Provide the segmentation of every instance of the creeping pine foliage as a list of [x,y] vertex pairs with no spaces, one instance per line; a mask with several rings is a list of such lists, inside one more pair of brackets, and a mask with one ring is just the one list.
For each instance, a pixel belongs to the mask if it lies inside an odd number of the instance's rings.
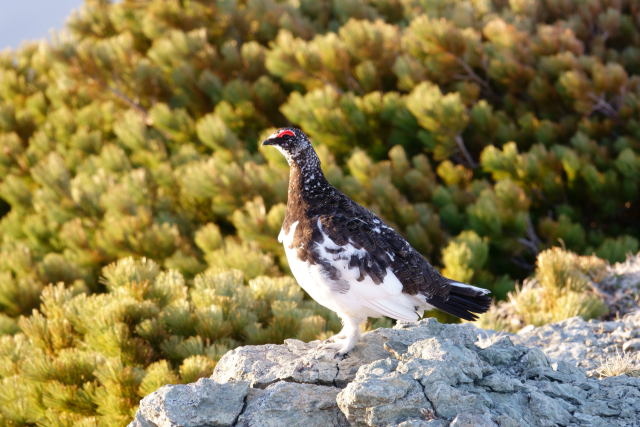
[[318,337],[328,328],[335,329],[340,324],[333,316],[304,296],[303,292],[292,278],[259,276],[248,280],[240,270],[213,268],[197,275],[189,287],[182,274],[175,270],[162,270],[153,260],[125,258],[104,268],[102,272],[107,292],[90,295],[84,290],[67,287],[62,283],[47,285],[42,292],[40,310],[18,320],[19,334],[4,334],[0,340],[0,360],[2,380],[0,408],[5,423],[55,425],[123,425],[130,421],[139,399],[165,384],[194,381],[211,373],[217,359],[227,351],[241,344],[258,344],[278,342],[293,336],[308,340]]
[[[640,9],[632,0],[458,0],[255,0],[248,2],[189,0],[87,0],[54,43],[30,43],[0,54],[0,424],[10,425],[124,425],[141,397],[162,383],[191,381],[209,372],[222,352],[240,344],[277,342],[286,337],[321,338],[340,327],[334,316],[307,299],[290,279],[283,251],[276,239],[285,209],[288,168],[282,156],[257,145],[274,128],[293,123],[313,139],[330,182],[379,214],[450,277],[488,288],[504,299],[515,283],[533,272],[538,253],[559,243],[574,254],[595,254],[606,261],[619,261],[639,248],[640,218]],[[518,322],[538,324],[577,314],[592,318],[604,310],[587,283],[597,271],[567,252],[543,253],[534,278],[509,297]],[[532,310],[538,298],[546,303]],[[570,273],[576,265],[582,276]]]

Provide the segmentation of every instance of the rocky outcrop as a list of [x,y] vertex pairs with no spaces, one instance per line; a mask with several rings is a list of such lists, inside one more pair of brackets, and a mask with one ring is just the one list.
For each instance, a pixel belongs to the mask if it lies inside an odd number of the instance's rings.
[[528,346],[537,346],[543,348],[546,354],[553,359],[561,359],[586,370],[588,375],[597,375],[598,370],[607,360],[623,354],[628,354],[630,362],[635,362],[635,367],[640,371],[640,310],[628,314],[621,319],[610,321],[586,321],[577,317],[560,322],[535,328],[530,326],[522,329],[514,337],[515,342]]
[[630,256],[623,262],[617,263],[608,267],[603,279],[599,282],[595,284],[599,293],[604,299],[609,311],[610,316],[621,317],[638,309],[638,301],[640,301],[640,253]]
[[185,426],[233,425],[242,411],[249,387],[245,382],[234,382],[226,384],[221,384],[209,379],[201,379],[194,384],[165,386],[143,399],[144,404],[138,412],[134,420],[130,425],[143,427],[166,426],[176,427]]
[[[318,348],[318,342],[305,343],[289,339],[282,345],[244,346],[229,352],[220,360],[211,378],[201,380],[194,384],[165,386],[143,399],[131,427],[240,425],[249,426],[341,426],[345,425],[460,426],[638,425],[640,418],[640,379],[624,375],[602,379],[589,376],[580,366],[585,358],[594,360],[587,370],[598,364],[596,351],[579,347],[581,337],[595,335],[594,343],[604,343],[609,349],[625,345],[616,337],[636,334],[640,326],[640,314],[636,313],[618,322],[586,322],[573,319],[554,325],[528,330],[517,336],[479,329],[470,324],[446,325],[429,318],[414,324],[401,324],[393,329],[381,329],[368,333],[348,357],[338,361]],[[631,330],[627,335],[613,332]],[[609,333],[609,342],[603,337]]]

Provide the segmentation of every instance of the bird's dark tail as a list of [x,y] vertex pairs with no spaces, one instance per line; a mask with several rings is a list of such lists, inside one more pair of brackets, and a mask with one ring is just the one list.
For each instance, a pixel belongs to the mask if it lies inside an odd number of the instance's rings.
[[449,282],[451,287],[450,292],[448,297],[433,296],[428,299],[429,304],[443,311],[463,319],[471,321],[477,319],[477,314],[483,313],[487,311],[491,303],[490,290],[484,289],[451,280]]

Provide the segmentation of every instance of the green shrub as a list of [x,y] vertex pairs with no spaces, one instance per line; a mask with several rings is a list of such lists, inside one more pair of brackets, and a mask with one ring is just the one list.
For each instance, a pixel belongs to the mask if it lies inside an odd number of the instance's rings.
[[59,284],[48,286],[43,290],[41,308],[19,320],[20,332],[0,338],[0,358],[2,385],[0,416],[2,424],[75,425],[96,422],[101,425],[124,425],[130,420],[138,402],[142,397],[167,383],[190,382],[209,375],[221,355],[239,344],[261,344],[296,337],[306,340],[325,337],[332,330],[339,329],[339,321],[333,314],[304,298],[304,293],[292,278],[259,276],[247,282],[241,271],[212,269],[197,275],[190,286],[177,270],[163,270],[152,260],[126,258],[102,269],[106,293],[90,295]]

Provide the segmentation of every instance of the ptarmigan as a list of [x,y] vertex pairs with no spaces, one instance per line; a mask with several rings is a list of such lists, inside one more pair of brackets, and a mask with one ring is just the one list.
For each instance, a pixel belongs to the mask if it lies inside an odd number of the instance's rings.
[[367,318],[385,316],[406,322],[418,320],[424,310],[434,307],[463,319],[472,320],[478,318],[474,313],[486,312],[491,301],[488,290],[455,281],[444,277],[398,233],[367,209],[359,205],[328,183],[322,172],[319,159],[306,135],[297,128],[283,128],[272,134],[262,144],[278,148],[290,164],[287,211],[278,239],[283,244],[292,273],[302,288],[318,303],[336,312],[343,322],[343,329],[323,346],[335,350],[340,356],[348,353],[356,344],[360,336],[360,326]]

